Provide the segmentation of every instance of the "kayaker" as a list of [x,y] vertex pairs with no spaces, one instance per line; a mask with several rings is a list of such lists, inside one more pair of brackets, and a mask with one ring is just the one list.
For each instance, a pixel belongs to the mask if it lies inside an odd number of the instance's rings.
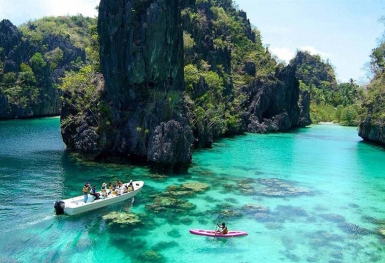
[[88,182],[84,184],[82,192],[83,192],[84,198],[84,202],[86,203],[88,199],[88,192],[90,188],[90,184]]
[[226,225],[225,222],[222,222],[222,225],[219,225],[217,222],[217,225],[220,229],[221,227],[221,230],[217,230],[216,233],[223,234],[228,234],[228,230]]

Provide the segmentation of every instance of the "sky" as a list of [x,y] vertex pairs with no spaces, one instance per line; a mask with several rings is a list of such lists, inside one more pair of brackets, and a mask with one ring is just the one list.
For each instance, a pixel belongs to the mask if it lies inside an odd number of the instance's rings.
[[324,61],[328,60],[334,67],[339,82],[346,82],[351,78],[360,84],[368,83],[368,65],[372,49],[376,48],[385,30],[385,24],[379,20],[385,15],[385,0],[235,0],[239,7],[246,12],[251,23],[261,32],[263,45],[269,45],[269,50],[281,59],[287,62],[296,55],[297,50],[306,50],[313,54],[319,54]]
[[[385,0],[237,0],[233,1],[237,4],[239,9],[243,9],[254,26],[261,32],[263,44],[282,61],[287,62],[296,55],[297,50],[306,50],[313,54],[319,54],[324,61],[329,61],[334,67],[339,82],[344,82],[352,79],[361,84],[368,82],[368,70],[366,65],[370,60],[371,50],[379,45],[379,39],[383,36],[385,29],[385,24],[379,20],[385,13]],[[96,17],[97,13],[95,7],[99,4],[99,0],[0,0],[0,20],[8,19],[17,26],[26,22],[47,16],[74,15],[81,13],[85,16]]]

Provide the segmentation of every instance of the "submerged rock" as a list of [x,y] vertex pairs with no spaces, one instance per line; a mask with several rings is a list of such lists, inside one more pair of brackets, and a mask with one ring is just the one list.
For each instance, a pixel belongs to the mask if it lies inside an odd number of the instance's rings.
[[371,223],[381,225],[385,225],[385,219],[379,219],[369,216],[363,216],[362,218],[366,221]]
[[182,235],[180,233],[177,229],[174,229],[168,232],[167,233],[168,236],[172,238],[180,238]]
[[319,241],[321,240],[326,243],[323,244],[329,246],[331,242],[343,242],[344,240],[344,238],[336,234],[326,231],[315,231],[317,232],[312,232],[307,235],[307,236],[313,240],[317,240]]
[[346,221],[344,216],[336,214],[328,213],[330,214],[322,214],[318,215],[323,219],[331,222],[339,223],[342,223]]
[[175,247],[179,245],[176,241],[164,242],[166,241],[162,241],[158,243],[151,248],[155,251],[158,251],[173,247]]
[[166,179],[170,176],[163,174],[159,174],[152,173],[145,175],[147,177],[154,180],[157,180],[161,181]]
[[232,204],[227,203],[223,203],[216,205],[215,211],[210,211],[210,214],[218,215],[218,218],[238,218],[243,217],[244,214],[242,210],[238,208],[233,206]]
[[243,216],[243,214],[240,210],[236,209],[225,209],[221,210],[219,214],[220,216],[220,218],[239,218]]
[[355,224],[351,223],[349,223],[345,222],[338,225],[340,229],[347,233],[355,235],[368,235],[373,234],[373,231],[369,230],[370,229],[363,228]]
[[183,191],[180,190],[176,191],[167,191],[163,193],[163,196],[169,196],[167,195],[176,197],[180,196],[178,197],[187,196],[194,196],[195,194],[195,192],[191,191]]
[[243,210],[248,214],[263,213],[269,213],[270,211],[271,210],[267,207],[257,204],[247,204],[243,206],[242,209]]
[[185,211],[186,212],[190,210],[194,209],[197,207],[193,204],[188,202],[188,201],[170,197],[164,196],[160,196],[156,198],[152,204],[148,204],[146,205],[146,209],[150,210],[155,213],[166,212],[174,213],[177,211],[181,212]]
[[155,251],[151,250],[144,252],[137,257],[138,261],[143,262],[162,262],[164,261],[164,257],[159,253]]
[[266,185],[266,188],[260,190],[258,193],[263,196],[277,197],[296,196],[308,194],[310,194],[310,191],[308,189],[304,188],[295,187],[284,181],[276,178],[261,178],[257,180],[261,184]]
[[173,185],[167,187],[165,192],[161,195],[166,196],[170,196],[168,195],[175,196],[192,196],[196,194],[194,193],[198,193],[203,192],[209,189],[209,185],[203,183],[197,182],[188,182],[190,183],[185,183],[179,186]]
[[278,206],[277,207],[275,213],[283,217],[307,217],[308,215],[305,209],[301,208],[302,207],[297,207],[289,205],[280,205]]
[[223,200],[229,203],[237,204],[240,202],[235,198],[226,198]]
[[118,212],[112,212],[108,214],[103,216],[103,219],[106,220],[109,225],[112,224],[120,224],[134,226],[142,224],[142,222],[138,215],[130,213]]
[[[252,178],[246,178],[237,182],[237,186],[234,188],[238,190],[243,194],[246,195],[254,195],[256,192],[252,184],[256,182],[256,180]],[[230,188],[234,187],[235,186],[230,185],[225,186],[229,189]]]
[[188,182],[190,183],[186,183],[182,184],[182,188],[188,189],[193,191],[196,192],[203,192],[210,188],[210,186],[204,183],[196,182]]
[[209,187],[209,185],[203,183],[197,182],[189,182],[181,185],[172,185],[168,186],[164,192],[153,195],[153,203],[145,205],[147,209],[164,217],[171,221],[178,223],[189,224],[190,222],[185,218],[175,217],[175,212],[186,214],[190,211],[196,208],[196,205],[191,203],[181,198],[186,197],[190,197],[207,190]]

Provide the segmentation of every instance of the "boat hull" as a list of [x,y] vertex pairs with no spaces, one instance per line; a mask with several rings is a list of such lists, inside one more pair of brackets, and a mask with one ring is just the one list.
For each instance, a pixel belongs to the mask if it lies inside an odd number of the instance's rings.
[[248,235],[247,232],[241,231],[229,231],[228,234],[223,234],[215,232],[217,231],[210,230],[192,229],[188,230],[191,234],[205,236],[213,237],[224,238],[235,237],[244,236]]
[[89,196],[89,200],[86,204],[84,201],[84,197],[83,195],[68,199],[60,200],[60,202],[64,202],[64,213],[70,215],[75,215],[90,211],[110,205],[116,203],[124,201],[133,197],[137,195],[142,189],[144,185],[144,181],[133,181],[134,190],[133,191],[119,195],[110,195],[106,198],[102,198],[97,200],[93,200],[94,196]]

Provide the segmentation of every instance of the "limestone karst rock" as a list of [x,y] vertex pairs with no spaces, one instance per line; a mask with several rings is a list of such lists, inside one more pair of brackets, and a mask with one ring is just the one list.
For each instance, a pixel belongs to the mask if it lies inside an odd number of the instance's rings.
[[[181,2],[170,0],[129,1],[125,0],[113,1],[102,0],[99,6],[98,29],[99,38],[101,71],[103,75],[103,83],[99,82],[100,100],[108,106],[109,116],[109,124],[102,128],[99,121],[90,113],[86,114],[82,120],[74,121],[62,129],[63,137],[68,147],[80,152],[86,153],[93,158],[117,156],[123,156],[133,160],[140,160],[149,161],[156,164],[160,167],[178,170],[188,166],[191,161],[191,155],[190,148],[193,141],[192,133],[187,120],[183,115],[184,111],[182,96],[184,89],[183,60],[183,42],[180,9]],[[67,114],[62,114],[63,119],[68,118]]]

